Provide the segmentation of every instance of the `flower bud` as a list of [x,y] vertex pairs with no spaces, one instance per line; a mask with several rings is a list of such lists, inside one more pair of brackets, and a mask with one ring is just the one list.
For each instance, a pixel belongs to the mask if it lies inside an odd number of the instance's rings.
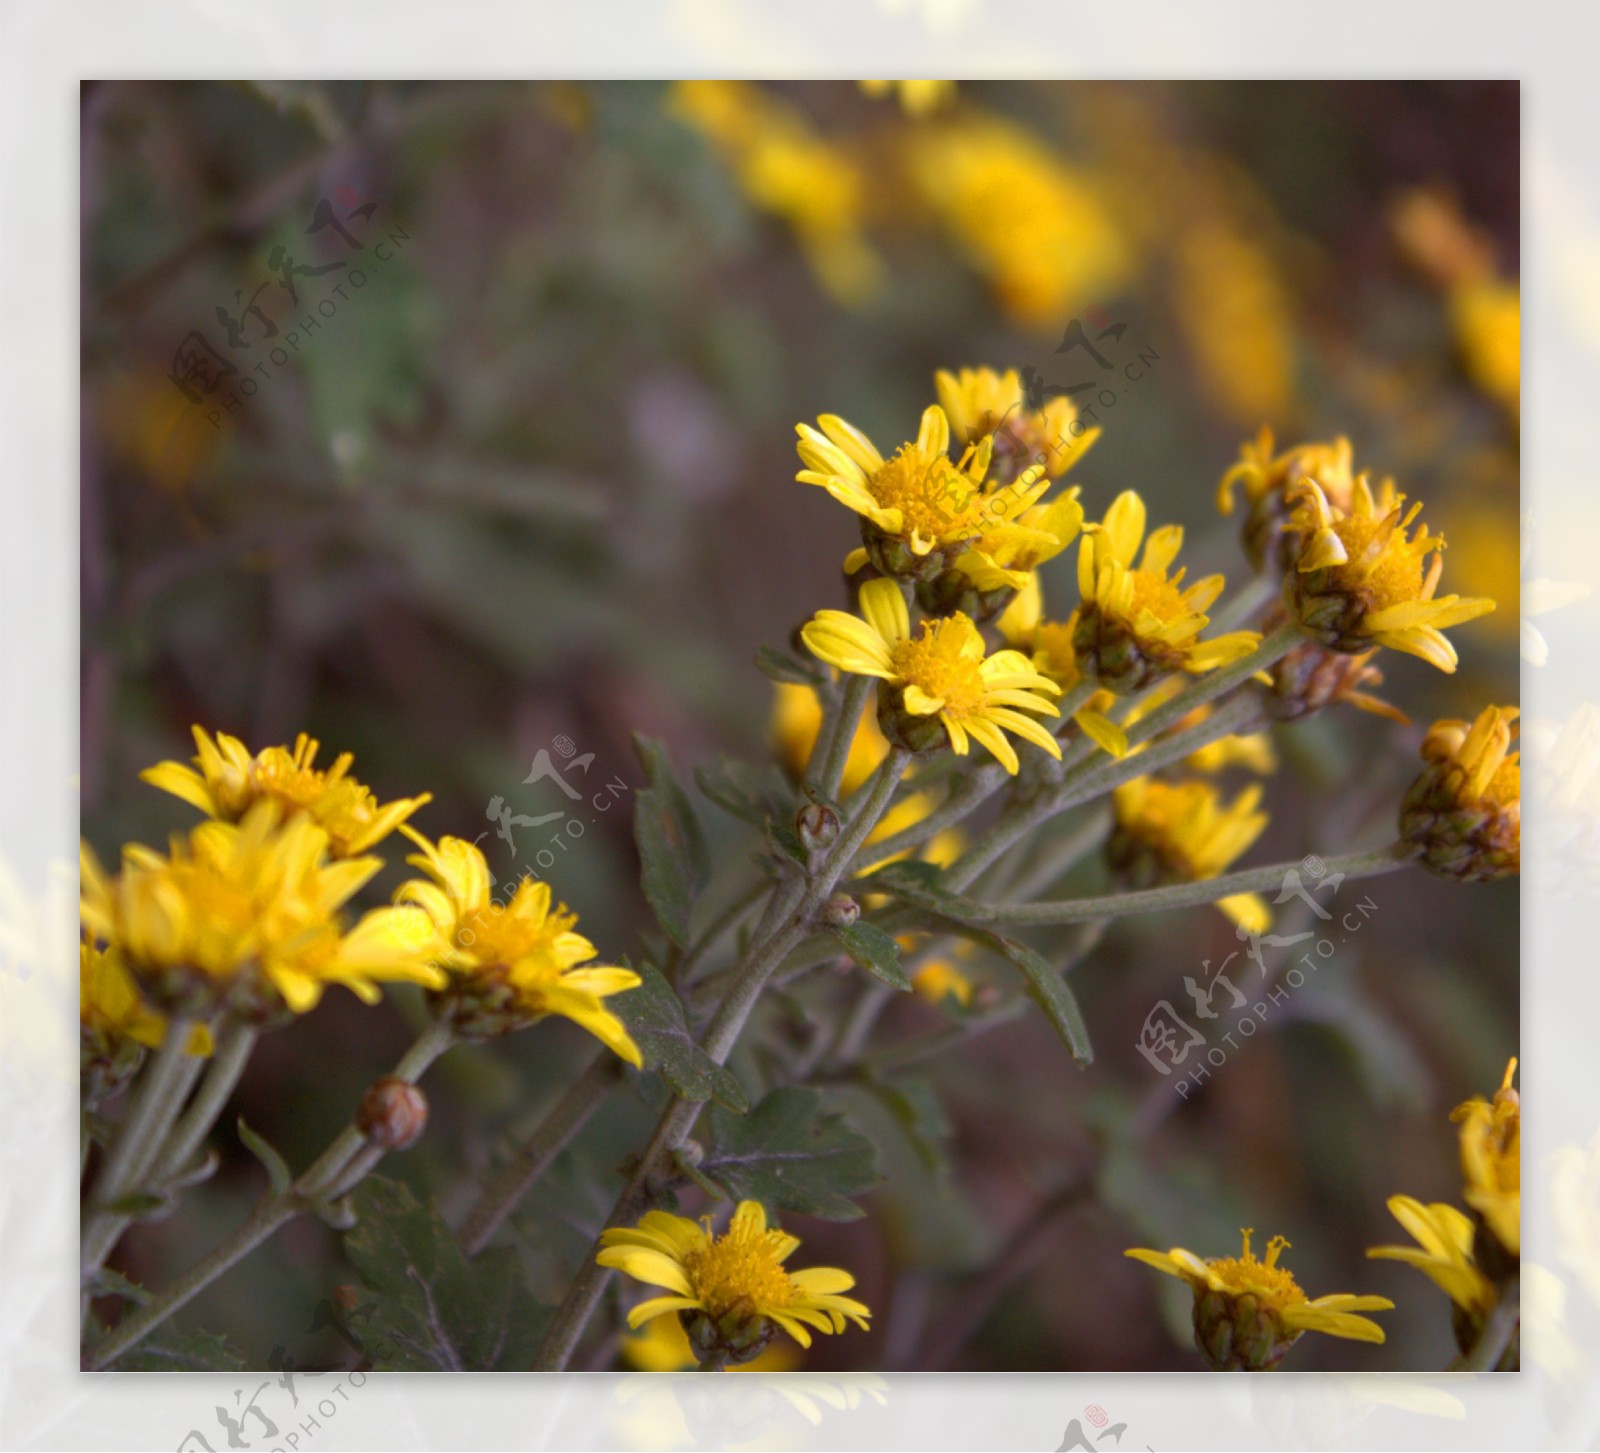
[[428,1101],[420,1088],[401,1079],[392,1076],[379,1079],[370,1086],[362,1098],[357,1115],[357,1127],[370,1143],[387,1150],[404,1150],[416,1143],[426,1128],[428,1117]]
[[[1260,700],[1270,715],[1279,721],[1294,721],[1344,701],[1362,710],[1407,724],[1408,719],[1396,708],[1365,691],[1364,687],[1381,685],[1383,673],[1370,663],[1377,650],[1352,655],[1332,650],[1312,640],[1302,641],[1270,669],[1271,684],[1260,692]],[[1267,630],[1287,618],[1278,610],[1268,622]]]
[[795,829],[801,843],[809,854],[824,852],[837,840],[840,829],[840,821],[837,812],[825,804],[813,802],[801,807],[795,816]]
[[830,897],[823,909],[822,916],[824,921],[829,927],[844,928],[854,924],[860,917],[860,906],[855,899],[844,893],[836,893]]
[[1520,872],[1520,754],[1511,750],[1517,708],[1486,707],[1473,724],[1451,720],[1436,722],[1423,742],[1422,755],[1429,764],[1408,790],[1400,808],[1401,839],[1421,849],[1420,862],[1438,875],[1469,881],[1488,881]]
[[727,1310],[716,1316],[707,1311],[684,1312],[682,1321],[691,1349],[702,1369],[720,1368],[752,1361],[767,1349],[775,1333],[774,1324],[756,1311],[750,1297],[741,1297]]

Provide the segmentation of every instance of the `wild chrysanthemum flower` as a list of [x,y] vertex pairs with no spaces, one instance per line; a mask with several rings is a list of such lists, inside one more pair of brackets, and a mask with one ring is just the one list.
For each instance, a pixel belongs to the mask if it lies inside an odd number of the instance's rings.
[[1469,1217],[1455,1207],[1445,1203],[1423,1204],[1411,1197],[1398,1195],[1385,1202],[1392,1215],[1417,1242],[1417,1247],[1384,1246],[1368,1249],[1368,1258],[1400,1261],[1420,1269],[1463,1310],[1478,1317],[1486,1315],[1497,1299],[1492,1283],[1476,1265],[1473,1256],[1474,1227]]
[[989,525],[955,561],[953,569],[933,583],[918,585],[918,600],[942,614],[958,609],[985,619],[1027,584],[1039,567],[1066,549],[1082,530],[1083,512],[1076,487],[1054,500],[1027,508],[1016,520]]
[[1447,672],[1453,672],[1458,658],[1442,629],[1469,621],[1496,609],[1492,599],[1451,596],[1436,599],[1444,541],[1421,525],[1413,538],[1408,531],[1423,507],[1417,502],[1406,511],[1403,499],[1387,481],[1375,497],[1364,475],[1356,480],[1350,510],[1339,509],[1315,481],[1304,478],[1290,488],[1297,505],[1289,523],[1304,538],[1299,554],[1286,582],[1285,599],[1304,630],[1330,649],[1357,654],[1381,645],[1412,654]]
[[214,741],[198,724],[191,729],[198,749],[194,769],[176,761],[165,761],[139,774],[142,780],[183,799],[213,818],[237,822],[258,800],[272,800],[287,812],[304,811],[327,833],[331,852],[338,857],[353,856],[369,850],[432,798],[428,793],[380,806],[371,790],[347,775],[354,756],[341,753],[327,770],[314,766],[320,743],[301,732],[292,748],[270,747],[252,755],[239,739],[219,732]]
[[866,1305],[842,1295],[854,1286],[854,1277],[841,1269],[821,1267],[789,1272],[783,1264],[801,1244],[798,1238],[769,1225],[760,1202],[741,1201],[724,1235],[714,1237],[709,1225],[656,1210],[647,1211],[635,1228],[612,1228],[602,1233],[598,1262],[670,1293],[638,1304],[627,1316],[632,1329],[666,1312],[680,1313],[691,1347],[702,1366],[721,1366],[749,1361],[766,1348],[778,1328],[807,1348],[810,1344],[809,1327],[828,1334],[843,1333],[848,1318],[864,1330],[871,1314]]
[[1203,1259],[1179,1247],[1165,1253],[1136,1247],[1123,1254],[1187,1281],[1195,1293],[1193,1321],[1197,1346],[1214,1369],[1256,1371],[1274,1368],[1303,1333],[1310,1331],[1381,1345],[1386,1339],[1382,1327],[1359,1312],[1391,1309],[1394,1303],[1380,1296],[1337,1294],[1309,1300],[1287,1268],[1278,1264],[1280,1254],[1291,1244],[1281,1236],[1271,1238],[1264,1260],[1256,1260],[1250,1247],[1251,1230],[1245,1229],[1241,1257]]
[[984,437],[992,438],[992,471],[999,482],[1007,482],[1036,464],[1053,480],[1066,472],[1100,438],[1101,427],[1086,429],[1078,422],[1076,405],[1063,394],[1045,399],[1039,409],[1030,408],[1020,375],[1014,368],[1001,373],[987,367],[964,368],[955,373],[940,369],[935,375],[937,394],[955,441],[962,446],[978,444]]
[[692,80],[673,84],[669,111],[701,134],[732,170],[741,190],[754,206],[784,221],[792,230],[818,280],[840,302],[849,307],[861,303],[877,289],[883,277],[883,263],[863,232],[870,192],[867,177],[849,153],[817,133],[800,111],[758,86],[739,80]]
[[[167,1019],[144,1002],[131,976],[114,951],[80,941],[80,1070],[85,1108],[91,1109],[127,1082],[142,1063],[145,1049],[160,1049],[167,1031]],[[212,1037],[205,1025],[192,1026],[185,1044],[187,1054],[209,1057],[213,1049]]]
[[1400,816],[1401,838],[1421,849],[1421,864],[1443,876],[1480,882],[1520,872],[1520,753],[1510,749],[1516,733],[1517,707],[1486,707],[1473,723],[1445,719],[1434,724],[1423,741],[1422,756],[1428,765],[1404,796]]
[[[1137,493],[1127,490],[1113,502],[1101,524],[1087,526],[1079,555],[1078,577],[1082,601],[1073,643],[1083,670],[1117,693],[1133,692],[1172,670],[1206,672],[1250,653],[1260,642],[1259,634],[1249,631],[1231,632],[1203,642],[1198,638],[1210,620],[1204,612],[1222,592],[1225,581],[1215,574],[1182,589],[1183,569],[1169,577],[1168,570],[1183,545],[1182,527],[1165,526],[1145,537],[1146,509]],[[1133,564],[1142,540],[1145,549],[1137,567]]]
[[[769,730],[781,764],[793,779],[800,780],[809,764],[823,720],[822,705],[814,688],[799,683],[775,682],[775,692]],[[875,714],[866,711],[860,717],[838,788],[841,795],[847,797],[870,776],[887,754],[889,746],[878,725]]]
[[525,877],[505,903],[491,897],[493,885],[486,861],[477,846],[447,835],[434,844],[408,827],[404,832],[422,851],[406,860],[428,874],[431,881],[413,879],[396,890],[396,901],[414,904],[426,913],[437,936],[437,961],[449,976],[440,994],[457,1029],[471,1037],[487,1037],[526,1027],[551,1014],[565,1016],[581,1026],[628,1063],[641,1067],[642,1055],[624,1025],[602,1001],[639,985],[640,975],[626,968],[588,963],[598,952],[590,941],[573,931],[578,919],[562,905],[553,908],[548,884]]
[[1513,1258],[1520,1257],[1520,1098],[1512,1084],[1518,1061],[1512,1057],[1492,1101],[1477,1096],[1456,1107],[1450,1118],[1459,1125],[1460,1153],[1466,1204],[1480,1216],[1500,1247]]
[[[1169,782],[1143,776],[1118,787],[1113,794],[1114,830],[1107,844],[1107,856],[1114,870],[1133,888],[1147,888],[1170,883],[1203,881],[1220,875],[1255,842],[1267,825],[1267,815],[1257,810],[1262,794],[1260,785],[1250,786],[1228,803],[1213,784],[1197,781]],[[1216,907],[1250,932],[1263,933],[1271,921],[1265,901],[1253,893],[1220,898]]]
[[1236,487],[1243,485],[1246,510],[1243,522],[1243,539],[1247,555],[1258,571],[1271,559],[1279,569],[1292,567],[1301,543],[1296,533],[1284,529],[1293,508],[1289,490],[1303,478],[1314,479],[1337,508],[1348,510],[1353,494],[1352,451],[1349,440],[1342,437],[1332,442],[1307,442],[1276,453],[1272,428],[1263,426],[1256,440],[1242,444],[1239,459],[1225,472],[1218,489],[1218,508],[1224,516],[1234,513]]
[[868,436],[836,415],[821,415],[818,428],[797,424],[799,456],[806,467],[795,476],[800,482],[816,484],[861,517],[864,551],[852,552],[844,567],[851,574],[869,559],[882,573],[933,580],[986,531],[1016,520],[1048,490],[1049,482],[1042,467],[1031,468],[1009,484],[992,488],[986,484],[992,446],[987,440],[968,446],[955,464],[949,459],[949,424],[943,410],[935,404],[924,411],[916,441],[904,445],[886,461]]
[[871,97],[882,98],[892,93],[896,94],[905,113],[915,119],[927,116],[947,104],[955,95],[957,82],[949,79],[919,79],[885,80],[859,80],[860,91]]
[[1019,761],[1004,733],[1013,732],[1058,758],[1061,750],[1054,736],[1025,712],[1052,717],[1058,712],[1047,696],[1059,694],[1059,687],[1036,671],[1021,653],[1006,649],[987,656],[982,635],[965,615],[924,622],[913,637],[906,602],[894,580],[869,581],[860,591],[861,618],[838,610],[820,610],[801,634],[814,655],[846,672],[877,677],[888,687],[880,690],[880,718],[886,737],[915,752],[948,744],[959,756],[968,753],[970,737],[984,746],[1014,775]]
[[380,981],[408,981],[438,988],[445,977],[424,958],[431,932],[425,917],[409,907],[372,910],[345,932],[342,907],[383,865],[376,856],[327,861],[328,834],[302,813],[279,826],[277,805],[262,801],[237,824],[210,821],[173,840],[167,856],[133,844],[125,848],[120,873],[109,879],[87,846],[82,849],[80,915],[92,937],[113,947],[151,1003],[170,1013],[205,1019],[223,1010],[261,1023],[314,1008],[327,985],[340,982],[367,1002],[378,1002]]
[[[1074,643],[1079,613],[1073,612],[1064,623],[1044,620],[1042,591],[1036,575],[1024,584],[998,620],[997,627],[1008,645],[1030,657],[1035,668],[1056,684],[1064,693],[1077,687],[1082,679]],[[1127,753],[1126,732],[1106,715],[1117,699],[1110,691],[1096,691],[1073,716],[1073,721],[1094,743],[1118,758]]]

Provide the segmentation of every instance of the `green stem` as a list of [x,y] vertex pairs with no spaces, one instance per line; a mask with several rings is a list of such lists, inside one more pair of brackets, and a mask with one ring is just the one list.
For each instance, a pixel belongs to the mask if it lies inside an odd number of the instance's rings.
[[[1197,882],[1108,895],[1030,904],[990,904],[957,898],[948,910],[952,916],[973,924],[992,923],[1027,926],[1065,924],[1165,911],[1214,902],[1226,897],[1281,887],[1290,872],[1305,872],[1305,859],[1226,874]],[[1356,879],[1397,871],[1413,864],[1417,850],[1409,844],[1397,843],[1372,851],[1324,859],[1324,872]]]
[[1041,890],[1058,881],[1105,839],[1110,823],[1110,815],[1105,809],[1100,809],[1088,815],[1076,829],[1063,835],[1058,844],[1046,844],[1046,850],[1035,865],[1021,876],[1012,886],[1008,896],[1012,901],[1026,902]]
[[862,712],[877,683],[873,677],[852,674],[847,678],[837,712],[822,728],[828,732],[826,748],[814,784],[819,796],[831,801],[836,799]]
[[764,896],[770,892],[770,882],[763,880],[745,893],[739,896],[708,925],[680,963],[677,976],[679,988],[687,988],[693,983],[696,970],[705,956],[730,929]]
[[1246,584],[1230,599],[1222,604],[1211,620],[1208,630],[1214,634],[1220,634],[1241,626],[1267,605],[1284,594],[1282,574],[1269,564],[1267,573],[1255,577]]
[[172,1125],[204,1062],[186,1051],[193,1020],[175,1017],[169,1021],[161,1047],[149,1064],[114,1139],[86,1207],[80,1260],[81,1280],[86,1284],[99,1270],[130,1219],[109,1208],[136,1190],[155,1164]]
[[510,1162],[495,1176],[462,1226],[459,1236],[463,1251],[471,1258],[484,1249],[560,1152],[573,1139],[601,1105],[618,1080],[620,1062],[608,1050],[596,1055],[542,1120]]
[[[910,758],[909,751],[894,747],[857,796],[863,801],[823,860],[805,882],[797,908],[779,915],[771,934],[752,948],[702,1037],[702,1049],[716,1064],[724,1064],[773,972],[812,929],[813,920],[888,805]],[[605,1223],[605,1230],[634,1220],[655,1196],[654,1181],[692,1130],[702,1104],[673,1097]],[[612,1275],[597,1263],[598,1237],[579,1269],[534,1359],[533,1371],[559,1371],[565,1369]]]
[[187,1167],[214,1125],[241,1076],[258,1037],[257,1029],[241,1024],[232,1024],[221,1032],[215,1052],[195,1097],[176,1126],[161,1159],[157,1173],[160,1178],[176,1175]]
[[[354,1123],[342,1131],[312,1166],[284,1191],[265,1198],[233,1234],[151,1301],[118,1324],[84,1353],[83,1370],[96,1372],[111,1365],[273,1234],[281,1225],[327,1201],[331,1189],[342,1182],[341,1194],[352,1187],[345,1172],[368,1141]],[[430,1022],[392,1072],[392,1077],[414,1084],[431,1064],[455,1042],[453,1030],[438,1022]]]
[[1005,769],[997,763],[990,762],[974,767],[958,786],[949,792],[941,804],[909,827],[871,844],[868,850],[868,860],[859,866],[859,871],[864,871],[902,853],[921,847],[941,832],[966,818],[990,796],[1008,778]]

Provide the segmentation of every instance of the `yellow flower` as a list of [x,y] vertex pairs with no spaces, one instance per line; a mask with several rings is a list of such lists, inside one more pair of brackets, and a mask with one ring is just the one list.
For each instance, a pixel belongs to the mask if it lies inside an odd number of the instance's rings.
[[[821,727],[823,712],[817,693],[811,686],[796,683],[778,682],[775,686],[770,733],[781,763],[792,779],[799,780],[807,767]],[[840,795],[846,798],[870,776],[887,754],[889,747],[879,728],[874,714],[864,712],[859,720],[840,782]]]
[[846,152],[816,133],[800,111],[754,84],[733,80],[697,80],[675,83],[669,95],[669,111],[701,134],[733,171],[742,191],[756,207],[779,218],[792,229],[816,277],[835,299],[850,307],[875,293],[883,278],[883,264],[862,231],[869,193],[867,176]]
[[1203,1259],[1179,1247],[1165,1253],[1143,1248],[1129,1249],[1123,1254],[1188,1282],[1194,1292],[1194,1326],[1197,1345],[1214,1370],[1265,1370],[1275,1367],[1301,1335],[1307,1331],[1378,1344],[1385,1342],[1383,1328],[1359,1312],[1391,1309],[1394,1304],[1385,1297],[1337,1294],[1309,1300],[1286,1267],[1278,1265],[1279,1255],[1291,1244],[1281,1236],[1271,1238],[1264,1260],[1257,1260],[1250,1249],[1251,1230],[1244,1230],[1242,1257]]
[[863,93],[874,98],[881,98],[894,92],[906,114],[914,118],[927,116],[948,103],[955,95],[957,82],[947,79],[915,79],[887,80],[859,80],[858,85]]
[[1284,528],[1293,507],[1288,491],[1302,478],[1314,479],[1337,508],[1348,509],[1353,496],[1354,482],[1351,444],[1343,436],[1333,442],[1307,442],[1276,454],[1272,428],[1263,425],[1256,440],[1243,443],[1238,460],[1225,473],[1219,485],[1217,501],[1220,512],[1227,517],[1234,512],[1236,487],[1243,485],[1246,509],[1243,525],[1244,545],[1253,565],[1260,571],[1271,558],[1280,569],[1291,568],[1300,550],[1300,536]]
[[1452,290],[1448,306],[1468,375],[1477,386],[1516,419],[1520,411],[1520,291],[1517,283],[1490,278],[1464,284]]
[[1476,1265],[1473,1254],[1474,1229],[1471,1220],[1457,1208],[1442,1202],[1425,1205],[1411,1197],[1398,1195],[1385,1202],[1391,1213],[1418,1244],[1414,1247],[1393,1245],[1370,1248],[1366,1253],[1369,1258],[1401,1261],[1423,1272],[1465,1312],[1482,1319],[1498,1300],[1493,1285]]
[[911,129],[905,139],[910,176],[921,195],[993,288],[1003,310],[1025,326],[1060,327],[1074,305],[1113,292],[1130,270],[1127,246],[1097,188],[1020,126],[971,112],[959,119]]
[[1004,733],[1010,730],[1059,759],[1061,749],[1052,734],[1024,712],[1053,717],[1057,712],[1046,696],[1059,694],[1059,687],[1033,669],[1026,657],[1011,649],[986,655],[983,638],[965,614],[922,623],[919,634],[912,636],[907,606],[895,581],[881,579],[868,582],[860,591],[861,617],[834,610],[820,610],[801,632],[806,645],[819,658],[847,672],[877,677],[900,694],[897,702],[879,703],[886,737],[911,750],[924,751],[947,742],[959,756],[968,753],[970,737],[983,745],[1014,775],[1020,762]]
[[841,1269],[821,1267],[789,1272],[783,1264],[800,1245],[799,1239],[769,1225],[760,1202],[741,1201],[725,1234],[713,1236],[708,1218],[704,1224],[657,1210],[647,1211],[635,1228],[613,1228],[603,1232],[597,1262],[669,1292],[634,1306],[627,1318],[631,1329],[668,1312],[682,1313],[689,1342],[701,1365],[721,1366],[750,1360],[764,1350],[779,1327],[806,1348],[811,1343],[808,1327],[829,1334],[843,1333],[848,1318],[865,1330],[871,1313],[865,1305],[842,1295],[854,1286],[854,1277]]
[[598,953],[591,942],[574,931],[578,918],[562,905],[552,908],[549,884],[525,877],[505,904],[491,897],[492,882],[486,861],[475,845],[447,835],[434,844],[410,828],[403,830],[422,851],[406,860],[428,874],[431,881],[413,879],[396,890],[396,901],[415,904],[428,915],[437,938],[437,960],[450,976],[445,995],[453,1021],[463,1033],[479,1038],[523,1028],[553,1013],[572,1019],[632,1066],[642,1066],[642,1054],[621,1021],[602,1003],[607,997],[637,987],[641,978],[630,969],[586,963]]
[[1486,707],[1472,724],[1459,720],[1440,720],[1430,729],[1421,748],[1426,767],[1406,793],[1400,813],[1401,838],[1421,849],[1420,863],[1440,875],[1471,881],[1484,881],[1520,873],[1520,753],[1510,749],[1516,733],[1517,707]]
[[298,1015],[315,1007],[328,983],[341,983],[369,1003],[379,1001],[381,981],[410,981],[437,988],[444,976],[424,959],[430,925],[415,909],[373,909],[345,932],[339,910],[383,865],[376,856],[327,861],[328,834],[302,813],[279,826],[277,804],[261,801],[238,824],[209,821],[172,841],[168,856],[134,844],[124,848],[121,872],[110,880],[86,845],[82,850],[80,915],[87,932],[115,949],[147,997],[163,1009],[190,1017],[208,1017],[221,1010],[268,1022],[285,1008]]
[[1500,1245],[1514,1257],[1520,1256],[1520,1099],[1512,1084],[1518,1061],[1512,1057],[1491,1103],[1478,1096],[1458,1106],[1450,1118],[1460,1126],[1460,1152],[1466,1204],[1479,1214]]
[[[1029,578],[1000,617],[996,625],[1007,644],[1030,657],[1035,667],[1065,693],[1078,686],[1082,679],[1073,643],[1079,614],[1075,612],[1063,623],[1044,621],[1041,586],[1036,575]],[[1071,718],[1084,734],[1104,750],[1119,758],[1127,753],[1126,732],[1105,714],[1117,701],[1110,691],[1096,691]]]
[[937,957],[926,961],[912,973],[911,980],[915,993],[936,1006],[948,998],[954,999],[964,1010],[972,1004],[974,989],[971,979],[951,958]]
[[1354,654],[1382,645],[1420,657],[1446,672],[1454,672],[1458,655],[1441,631],[1495,610],[1492,599],[1451,596],[1434,599],[1442,568],[1443,539],[1420,526],[1414,539],[1407,533],[1423,507],[1418,502],[1406,511],[1403,498],[1387,480],[1375,498],[1365,475],[1357,478],[1349,511],[1332,504],[1319,484],[1303,477],[1291,487],[1291,497],[1299,502],[1290,523],[1305,538],[1286,586],[1286,598],[1305,631],[1329,648]]
[[[1127,491],[1118,496],[1099,525],[1087,525],[1079,556],[1078,579],[1083,602],[1073,642],[1082,668],[1114,692],[1132,692],[1174,669],[1203,673],[1248,654],[1261,642],[1257,632],[1235,631],[1203,642],[1198,638],[1210,620],[1205,612],[1221,593],[1225,583],[1222,575],[1212,575],[1182,589],[1183,569],[1169,577],[1168,570],[1183,545],[1183,528],[1166,525],[1145,538],[1146,508],[1137,492]],[[1142,540],[1145,547],[1137,568],[1133,565]]]
[[991,524],[955,562],[955,576],[968,581],[980,597],[1002,592],[1007,595],[1025,586],[1037,568],[1063,551],[1081,533],[1084,512],[1078,501],[1079,490],[1074,488],[1053,501],[1024,510],[1014,521]]
[[[80,1025],[85,1042],[98,1049],[114,1050],[118,1041],[128,1040],[150,1049],[159,1049],[166,1038],[167,1019],[144,1002],[132,977],[115,952],[80,941]],[[192,1026],[185,1044],[185,1052],[194,1056],[209,1056],[213,1051],[212,1036],[205,1025]]]
[[955,441],[962,445],[975,445],[988,436],[993,438],[992,466],[1001,480],[1012,478],[1031,465],[1042,465],[1050,479],[1061,477],[1101,436],[1101,428],[1084,429],[1078,422],[1076,406],[1068,396],[1059,395],[1046,399],[1039,410],[1028,409],[1022,380],[1016,368],[1001,373],[984,366],[952,373],[941,369],[935,375],[937,394]]
[[1029,469],[1008,485],[985,487],[992,446],[988,439],[967,447],[958,464],[949,460],[949,424],[943,410],[935,404],[924,411],[916,441],[904,445],[886,462],[870,438],[835,414],[819,416],[820,429],[797,424],[799,458],[807,467],[796,475],[798,481],[818,485],[861,517],[865,552],[852,552],[844,567],[851,574],[868,558],[884,574],[932,578],[988,531],[1017,520],[1050,486],[1041,466]]
[[[1143,888],[1176,882],[1200,882],[1219,876],[1255,842],[1267,825],[1267,814],[1256,810],[1263,794],[1259,785],[1250,786],[1227,804],[1213,784],[1196,781],[1167,782],[1143,776],[1120,786],[1112,793],[1115,827],[1106,849],[1113,868],[1134,887]],[[1249,932],[1264,933],[1271,920],[1266,903],[1256,894],[1239,894],[1218,900],[1216,907]]]
[[199,771],[175,761],[166,761],[141,773],[141,780],[183,799],[213,818],[236,822],[257,802],[268,798],[289,812],[304,811],[326,832],[333,855],[346,858],[366,851],[384,838],[432,798],[428,793],[380,806],[370,790],[347,774],[354,756],[343,752],[326,771],[314,766],[320,743],[301,732],[292,749],[271,746],[252,756],[240,740],[219,731],[214,741],[198,724],[191,729],[199,752],[193,760]]

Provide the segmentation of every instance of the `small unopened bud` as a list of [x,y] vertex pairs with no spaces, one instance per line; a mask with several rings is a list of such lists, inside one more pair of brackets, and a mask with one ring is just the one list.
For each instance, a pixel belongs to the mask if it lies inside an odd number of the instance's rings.
[[415,1144],[426,1128],[428,1117],[428,1103],[422,1089],[399,1078],[385,1077],[373,1083],[362,1098],[357,1115],[357,1126],[369,1142],[387,1150],[404,1150]]
[[812,854],[828,850],[838,838],[840,827],[839,815],[831,808],[821,803],[809,803],[798,811],[795,820],[796,833],[807,852]]
[[855,923],[860,917],[860,906],[855,899],[846,894],[838,893],[830,897],[823,909],[822,916],[825,923],[832,928],[845,928]]

